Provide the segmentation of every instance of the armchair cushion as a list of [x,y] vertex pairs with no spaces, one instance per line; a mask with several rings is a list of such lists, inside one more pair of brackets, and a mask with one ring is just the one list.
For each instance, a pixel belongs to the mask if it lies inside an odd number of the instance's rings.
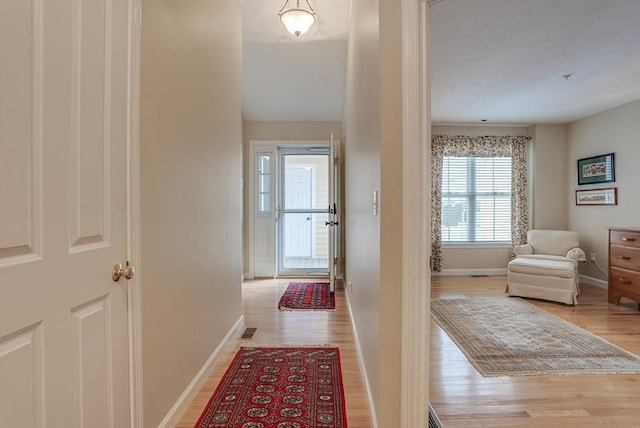
[[586,257],[584,251],[579,248],[578,233],[571,231],[534,229],[527,232],[527,244],[516,246],[513,251],[517,257],[532,258],[561,261],[571,261],[577,269],[578,261],[586,261]]
[[546,254],[567,257],[570,250],[579,247],[578,233],[572,231],[552,230],[530,230],[527,234],[527,242],[533,249],[533,254]]

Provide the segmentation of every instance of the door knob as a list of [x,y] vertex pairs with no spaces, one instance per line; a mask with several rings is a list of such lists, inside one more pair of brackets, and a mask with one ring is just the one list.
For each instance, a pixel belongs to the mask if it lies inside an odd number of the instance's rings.
[[134,277],[135,271],[132,265],[127,261],[124,268],[120,263],[115,264],[112,269],[112,277],[113,281],[117,282],[122,276],[126,279],[131,279]]

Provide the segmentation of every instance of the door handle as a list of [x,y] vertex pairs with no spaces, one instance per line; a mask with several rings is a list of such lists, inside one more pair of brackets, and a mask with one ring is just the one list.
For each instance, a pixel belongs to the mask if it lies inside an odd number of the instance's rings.
[[127,279],[131,279],[135,276],[135,271],[132,265],[127,261],[124,268],[120,263],[115,264],[112,269],[112,281],[118,282],[122,276]]

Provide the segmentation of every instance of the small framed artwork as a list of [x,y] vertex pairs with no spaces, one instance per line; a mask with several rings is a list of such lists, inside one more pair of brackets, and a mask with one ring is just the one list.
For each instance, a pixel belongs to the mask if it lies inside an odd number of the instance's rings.
[[617,205],[617,188],[612,188],[595,189],[585,190],[576,190],[576,205]]
[[579,159],[577,163],[578,185],[614,182],[615,178],[614,153],[601,155],[587,158]]

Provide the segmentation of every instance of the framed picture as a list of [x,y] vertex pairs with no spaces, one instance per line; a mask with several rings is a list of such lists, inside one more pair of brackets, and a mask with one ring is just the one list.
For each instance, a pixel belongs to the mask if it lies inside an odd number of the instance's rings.
[[617,188],[604,188],[602,189],[576,190],[576,205],[617,205]]
[[601,155],[587,158],[579,159],[577,163],[578,185],[602,183],[611,182],[615,182],[614,159],[614,153]]

